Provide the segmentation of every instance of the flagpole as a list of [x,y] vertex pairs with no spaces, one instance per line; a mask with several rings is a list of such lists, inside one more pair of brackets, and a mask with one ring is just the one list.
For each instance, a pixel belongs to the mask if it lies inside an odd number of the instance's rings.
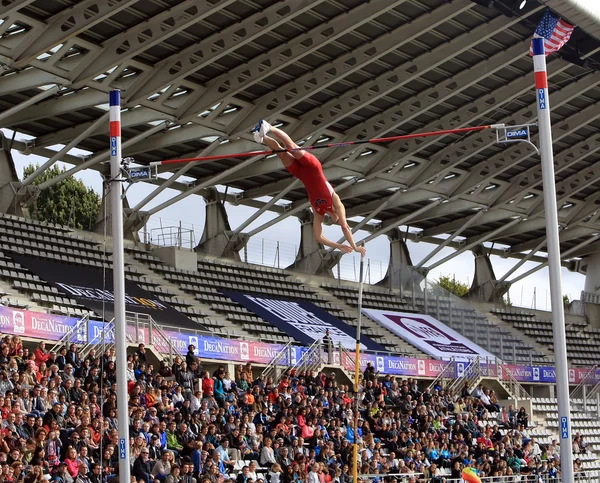
[[556,392],[558,404],[560,447],[560,460],[562,483],[574,483],[569,390],[564,309],[562,290],[559,231],[552,140],[551,123],[544,38],[534,38],[532,42],[536,92],[539,126],[539,137],[543,182],[544,205],[546,214],[546,230],[552,318],[556,376]]

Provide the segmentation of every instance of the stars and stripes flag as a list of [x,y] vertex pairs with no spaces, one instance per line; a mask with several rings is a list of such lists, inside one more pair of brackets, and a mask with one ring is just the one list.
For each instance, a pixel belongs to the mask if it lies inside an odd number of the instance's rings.
[[[553,16],[550,11],[546,11],[539,24],[534,34],[534,38],[544,38],[545,55],[547,55],[560,49],[570,38],[575,27],[561,19]],[[533,50],[530,46],[530,55],[533,55]]]

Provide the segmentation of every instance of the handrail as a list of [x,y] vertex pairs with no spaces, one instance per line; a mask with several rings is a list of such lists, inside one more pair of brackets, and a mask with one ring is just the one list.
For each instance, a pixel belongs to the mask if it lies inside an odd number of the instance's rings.
[[431,383],[428,388],[431,392],[438,384],[441,388],[445,388],[447,380],[453,380],[456,376],[456,362],[455,358],[451,358],[448,362],[444,367],[440,373]]
[[85,324],[85,338],[82,340],[78,340],[79,343],[83,342],[87,342],[88,337],[88,328],[90,316],[89,313],[85,315],[62,336],[55,344],[50,350],[49,352],[57,352],[60,348],[64,346],[69,342],[71,342],[71,337],[74,333],[78,333],[80,329],[82,324]]
[[291,341],[286,344],[264,369],[262,373],[264,380],[272,378],[275,384],[278,384],[280,375],[284,373],[288,369],[292,367],[292,359],[291,354],[293,349]]
[[[356,371],[356,356],[340,343],[339,346],[339,365],[347,371],[352,372]],[[349,368],[345,366],[345,361],[348,361]]]
[[518,400],[531,399],[531,396],[521,384],[514,377],[511,371],[505,365],[503,368],[503,376],[500,380],[501,382],[506,388],[510,394]]
[[594,365],[585,375],[582,379],[580,383],[571,391],[570,396],[570,400],[580,399],[584,399],[585,393],[586,392],[585,387],[588,386],[592,386],[596,384],[595,376],[596,370],[598,366]]
[[461,377],[457,374],[455,378],[447,389],[449,391],[453,391],[456,393],[460,393],[465,385],[468,389],[472,383],[478,379],[481,375],[481,365],[480,358],[479,356],[469,359],[469,363],[464,369],[463,373]]
[[[135,312],[126,312],[126,322],[129,326],[134,328],[134,335],[129,337],[131,342],[136,344],[147,343],[154,346],[162,355],[168,355],[170,361],[172,362],[176,354],[180,354],[178,350],[173,344],[168,336],[164,332],[161,326],[148,314],[142,314]],[[147,328],[148,334],[148,340],[142,337],[143,333],[142,328]]]
[[96,344],[102,341],[107,334],[108,334],[111,341],[108,345],[108,348],[114,344],[114,318],[102,325],[102,327],[99,332],[90,339],[87,342],[80,350],[80,356],[83,360],[87,357]]
[[[296,370],[297,373],[304,372],[311,372],[315,370],[320,367],[321,363],[321,340],[315,340],[308,349],[304,352],[299,360],[293,365],[292,370]],[[317,360],[315,362],[315,356]]]

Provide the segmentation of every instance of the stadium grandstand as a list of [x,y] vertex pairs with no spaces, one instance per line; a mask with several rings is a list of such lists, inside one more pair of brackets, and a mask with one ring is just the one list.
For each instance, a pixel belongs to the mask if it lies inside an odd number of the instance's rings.
[[[600,473],[600,4],[586,0],[0,0],[0,465],[0,483],[355,483],[354,466],[362,483],[598,483]],[[586,278],[579,299],[563,304],[570,412],[566,417],[557,397],[568,388],[557,384],[564,347],[556,344],[557,299],[552,310],[517,306],[508,291],[554,263],[552,235],[557,225],[561,268]],[[38,215],[45,194],[87,173],[103,180],[99,216],[86,230]],[[459,297],[430,276],[439,267],[470,255],[475,262],[468,289]],[[292,250],[275,241],[267,247],[259,235],[287,230],[289,219],[298,220],[300,238]],[[310,162],[328,191],[315,200],[302,172]],[[114,196],[122,191],[124,241],[113,229]],[[554,164],[557,224],[554,220],[543,170]],[[203,207],[201,233],[188,226],[190,200]],[[180,220],[156,226],[158,215],[175,208]],[[370,262],[384,239],[388,266]],[[84,199],[71,199],[70,206],[53,207],[74,214]],[[26,176],[20,176],[30,158],[43,161]],[[541,112],[551,108],[551,141]],[[123,287],[126,312],[123,320],[116,308]],[[236,227],[231,220],[243,209],[248,214]],[[124,287],[114,282],[124,268]],[[546,48],[548,72],[540,66]]]

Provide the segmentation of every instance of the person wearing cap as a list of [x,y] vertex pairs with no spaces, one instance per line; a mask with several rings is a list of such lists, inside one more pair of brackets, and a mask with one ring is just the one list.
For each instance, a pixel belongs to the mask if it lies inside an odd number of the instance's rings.
[[61,462],[58,466],[57,472],[53,478],[53,481],[60,483],[74,483],[74,479],[69,473],[67,469],[67,465],[65,462]]

